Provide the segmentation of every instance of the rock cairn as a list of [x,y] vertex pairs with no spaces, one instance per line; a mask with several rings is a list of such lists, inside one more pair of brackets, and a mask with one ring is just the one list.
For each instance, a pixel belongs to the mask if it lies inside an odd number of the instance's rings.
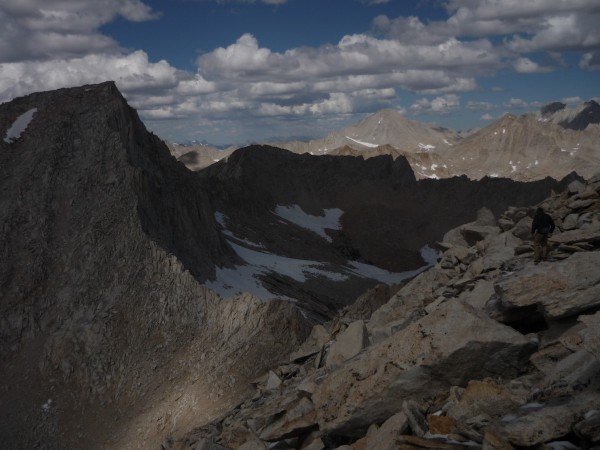
[[[183,439],[166,439],[163,450],[282,449],[319,450],[467,449],[505,450],[514,449],[600,448],[600,234],[600,175],[583,182],[572,182],[566,191],[529,208],[510,208],[497,221],[489,211],[482,210],[476,221],[448,232],[439,246],[444,250],[436,266],[398,288],[378,286],[342,312],[334,321],[315,326],[307,340],[289,357],[289,362],[274,368],[254,382],[255,394],[219,420],[189,432]],[[535,207],[540,205],[553,216],[557,225],[548,261],[533,265],[530,226]]]

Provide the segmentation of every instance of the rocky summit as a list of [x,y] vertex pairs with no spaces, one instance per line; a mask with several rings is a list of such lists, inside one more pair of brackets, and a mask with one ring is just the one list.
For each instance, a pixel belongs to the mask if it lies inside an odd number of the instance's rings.
[[[564,440],[581,448],[592,448],[598,440],[598,277],[595,269],[600,241],[599,179],[572,174],[560,181],[549,178],[527,183],[501,178],[418,179],[405,156],[364,157],[298,154],[270,146],[252,146],[237,150],[227,159],[193,173],[175,159],[164,142],[148,131],[111,82],[29,95],[0,106],[0,447],[15,449],[286,449],[499,448],[552,448]],[[539,203],[557,220],[550,260],[532,264],[530,227],[532,214]]]

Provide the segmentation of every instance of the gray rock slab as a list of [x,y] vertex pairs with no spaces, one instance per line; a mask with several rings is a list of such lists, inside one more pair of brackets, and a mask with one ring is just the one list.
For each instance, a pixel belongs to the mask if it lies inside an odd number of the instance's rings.
[[534,350],[535,346],[513,329],[496,322],[483,313],[458,301],[449,301],[442,304],[438,309],[389,338],[368,348],[359,355],[334,371],[315,388],[313,396],[321,431],[334,434],[338,433],[357,437],[372,423],[384,420],[397,412],[399,400],[430,398],[445,391],[454,385],[465,385],[469,379],[490,376],[515,376]]
[[565,260],[531,267],[526,269],[521,276],[511,277],[496,284],[495,289],[502,306],[507,309],[514,308],[520,308],[536,304],[549,319],[558,319],[577,315],[587,310],[600,306],[600,252],[580,252],[574,254]]
[[330,347],[326,359],[326,366],[336,366],[355,356],[369,344],[367,330],[364,321],[360,320],[350,324],[347,329],[340,333]]

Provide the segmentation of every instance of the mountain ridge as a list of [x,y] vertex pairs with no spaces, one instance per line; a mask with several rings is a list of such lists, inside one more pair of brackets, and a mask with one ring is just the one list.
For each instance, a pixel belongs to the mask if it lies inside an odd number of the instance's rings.
[[[490,224],[509,206],[518,205],[525,221],[531,205],[582,178],[572,175],[560,183],[550,178],[531,183],[485,178],[479,182],[464,177],[442,180],[417,180],[407,158],[384,155],[374,158],[299,155],[274,147],[251,146],[202,171],[192,172],[170,155],[168,147],[147,130],[112,82],[29,95],[0,106],[0,130],[7,135],[0,143],[0,389],[0,442],[11,448],[71,449],[168,447],[166,436],[183,436],[191,429],[218,419],[254,395],[252,380],[283,362],[302,344],[314,325],[335,318],[339,310],[371,309],[386,302],[403,284],[436,261],[424,264],[423,245],[459,239],[450,230],[472,220],[484,221],[457,233],[469,242],[494,227]],[[594,207],[582,193],[570,199],[583,213],[564,221],[576,228],[596,220],[583,210]],[[409,272],[403,280],[382,282],[377,277],[404,270]],[[20,118],[36,109],[21,132],[10,132]],[[465,284],[456,280],[448,289],[461,289]],[[265,296],[247,291],[257,287]],[[228,291],[222,297],[216,287]],[[423,314],[418,306],[411,314]]]
[[[525,114],[521,116],[505,115],[484,128],[462,135],[448,129],[407,119],[399,111],[388,109],[379,111],[339,131],[332,132],[324,138],[307,141],[279,142],[270,144],[297,153],[363,156],[367,158],[388,153],[394,157],[401,155],[407,157],[418,178],[444,178],[463,175],[473,179],[479,179],[485,176],[498,176],[527,181],[544,178],[548,176],[559,179],[574,171],[585,177],[594,176],[594,168],[600,163],[598,140],[600,136],[600,107],[593,99],[575,108],[567,108],[566,104],[557,102],[546,105],[538,112]],[[198,170],[230,155],[233,149],[217,153],[194,149],[182,161],[194,170]]]

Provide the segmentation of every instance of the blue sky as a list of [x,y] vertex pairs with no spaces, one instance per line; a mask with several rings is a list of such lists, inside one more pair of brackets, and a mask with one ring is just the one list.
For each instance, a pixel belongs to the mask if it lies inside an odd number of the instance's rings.
[[552,101],[564,101],[572,106],[600,95],[600,1],[592,0],[83,0],[0,0],[0,102],[36,91],[114,80],[151,130],[169,141],[200,140],[220,145],[296,137],[320,137],[384,108],[395,108],[418,121],[433,122],[459,130],[482,127],[509,111],[519,115]]

